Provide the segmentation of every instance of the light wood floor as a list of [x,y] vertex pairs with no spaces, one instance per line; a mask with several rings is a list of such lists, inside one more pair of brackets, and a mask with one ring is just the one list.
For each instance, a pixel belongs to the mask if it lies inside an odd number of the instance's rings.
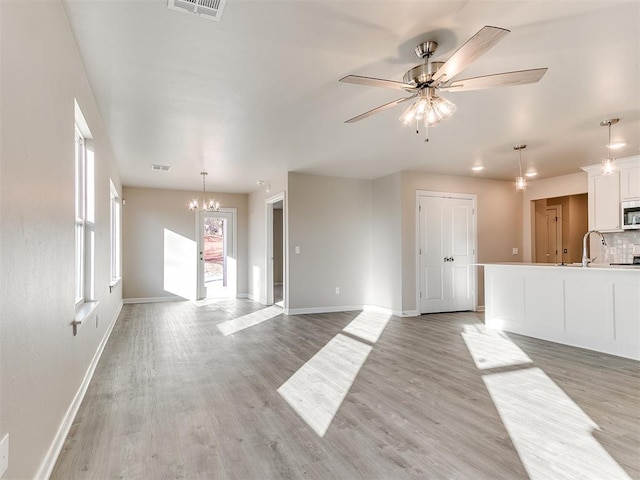
[[[481,370],[476,366],[462,335],[466,325],[479,325],[483,316],[472,313],[439,314],[412,318],[392,317],[368,356],[323,438],[314,432],[277,392],[278,388],[356,317],[359,312],[276,317],[225,337],[215,325],[264,308],[248,300],[227,300],[199,307],[189,302],[126,305],[121,313],[54,470],[52,479],[159,479],[190,478],[213,479],[445,479],[519,479],[531,476],[531,458],[520,459],[511,427],[506,427],[484,380],[487,375],[520,371],[526,368],[543,372],[598,426],[591,434],[630,478],[640,478],[640,363],[515,335],[507,335],[532,360],[531,364]],[[540,418],[540,449],[545,449],[545,419]],[[561,471],[548,478],[576,478],[571,470]]]

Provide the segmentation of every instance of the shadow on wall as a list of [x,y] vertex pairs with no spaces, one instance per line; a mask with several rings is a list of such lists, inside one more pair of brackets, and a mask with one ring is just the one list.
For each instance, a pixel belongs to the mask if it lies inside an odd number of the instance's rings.
[[197,290],[197,246],[196,242],[165,228],[164,231],[164,290],[185,299],[196,300]]

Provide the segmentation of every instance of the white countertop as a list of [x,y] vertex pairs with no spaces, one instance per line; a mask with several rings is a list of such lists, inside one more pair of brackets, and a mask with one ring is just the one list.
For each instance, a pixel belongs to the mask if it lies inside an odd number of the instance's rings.
[[640,265],[613,265],[598,263],[593,263],[588,266],[590,267],[582,267],[582,263],[576,263],[560,265],[561,264],[537,263],[511,262],[505,262],[503,263],[494,263],[476,264],[480,266],[508,266],[531,267],[536,267],[557,269],[566,268],[586,270],[596,270],[600,271],[604,270],[619,271],[631,271],[640,272]]

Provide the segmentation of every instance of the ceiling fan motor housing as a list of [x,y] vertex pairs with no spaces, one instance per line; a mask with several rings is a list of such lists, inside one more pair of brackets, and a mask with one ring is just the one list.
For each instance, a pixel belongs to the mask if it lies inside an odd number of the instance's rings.
[[433,76],[444,63],[445,62],[429,62],[429,63],[417,65],[404,74],[403,83],[414,84],[419,87],[427,85],[430,85]]

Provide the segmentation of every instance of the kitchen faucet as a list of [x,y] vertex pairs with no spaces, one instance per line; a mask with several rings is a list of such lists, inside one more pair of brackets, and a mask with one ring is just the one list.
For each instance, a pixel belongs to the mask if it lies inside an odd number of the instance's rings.
[[592,233],[598,234],[601,238],[602,244],[603,246],[607,246],[605,238],[601,232],[596,230],[590,230],[584,235],[583,240],[583,245],[582,266],[587,267],[595,259],[590,259],[587,253],[588,248],[587,247],[587,241],[589,237]]

